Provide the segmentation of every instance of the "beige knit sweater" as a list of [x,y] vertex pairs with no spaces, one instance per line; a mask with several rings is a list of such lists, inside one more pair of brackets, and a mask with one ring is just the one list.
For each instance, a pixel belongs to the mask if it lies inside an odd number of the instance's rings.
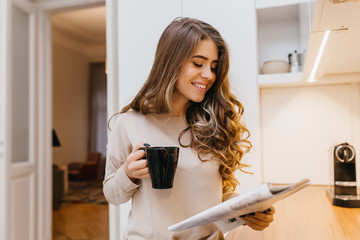
[[[195,239],[224,239],[215,224],[209,224],[178,232],[172,232],[168,230],[168,226],[172,225],[195,214],[215,205],[222,201],[222,183],[218,168],[218,164],[212,161],[203,162],[199,160],[196,152],[190,148],[182,148],[178,142],[179,134],[187,125],[184,117],[172,117],[154,114],[143,115],[130,109],[127,113],[120,114],[110,124],[111,130],[108,143],[107,152],[106,170],[104,182],[104,194],[107,200],[114,205],[118,205],[132,199],[132,206],[124,239],[139,240]],[[173,189],[152,189],[150,178],[143,179],[138,186],[128,178],[122,166],[134,146],[140,142],[148,143],[152,146],[176,146],[180,147],[178,166],[175,175]],[[189,135],[185,135],[182,139],[182,144],[189,140]]]

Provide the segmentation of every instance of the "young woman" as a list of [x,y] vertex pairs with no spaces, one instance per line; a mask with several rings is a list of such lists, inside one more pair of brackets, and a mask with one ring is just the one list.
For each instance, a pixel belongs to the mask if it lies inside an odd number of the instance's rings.
[[[122,111],[111,124],[111,132],[109,137],[104,190],[105,196],[110,203],[118,205],[132,199],[132,206],[126,231],[125,239],[223,239],[223,236],[215,224],[208,224],[178,232],[169,232],[168,227],[195,214],[224,201],[234,195],[237,182],[234,172],[243,167],[241,160],[243,156],[252,146],[248,139],[249,132],[241,120],[244,108],[230,91],[228,76],[229,66],[229,56],[226,44],[218,32],[212,26],[199,20],[187,18],[176,18],[164,31],[159,41],[153,66],[149,76],[143,87],[130,104],[124,107]],[[152,189],[150,178],[144,151],[140,149],[145,142],[153,146],[180,146],[179,159],[172,189]],[[243,217],[248,226],[258,231],[267,227],[273,219],[274,209],[269,213],[257,213]]]

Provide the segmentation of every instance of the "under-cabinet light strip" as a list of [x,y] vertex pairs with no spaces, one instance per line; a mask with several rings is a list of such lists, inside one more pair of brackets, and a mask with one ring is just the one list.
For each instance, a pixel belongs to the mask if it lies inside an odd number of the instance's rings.
[[323,39],[318,52],[312,71],[308,80],[309,82],[313,82],[314,80],[315,75],[317,71],[319,64],[325,48],[327,42],[329,37],[329,35],[331,31],[330,30],[326,30]]

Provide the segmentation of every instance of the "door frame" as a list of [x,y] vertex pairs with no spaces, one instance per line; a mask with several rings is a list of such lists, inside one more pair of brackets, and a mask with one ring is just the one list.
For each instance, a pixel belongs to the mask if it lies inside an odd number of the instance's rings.
[[[7,118],[4,116],[7,116],[6,100],[7,96],[6,91],[8,86],[6,82],[7,74],[9,74],[7,70],[8,69],[9,55],[7,46],[10,38],[9,34],[7,34],[8,30],[8,18],[7,14],[10,10],[10,6],[9,1],[0,1],[0,36],[7,36],[0,41],[0,51],[6,51],[0,54],[0,191],[3,192],[8,193],[8,176],[9,172],[8,165],[6,161],[7,158],[6,153],[7,153],[5,144],[6,134]],[[0,212],[2,213],[0,216],[0,239],[8,239],[8,226],[7,217],[9,211],[7,207],[8,203],[8,198],[7,194],[0,194]]]
[[[119,39],[118,28],[118,0],[106,0],[106,44],[107,66],[107,99],[108,113],[107,120],[115,113],[119,111],[119,85],[118,80],[119,58],[118,37]],[[124,230],[120,223],[122,222],[120,213],[121,209],[121,206],[116,206],[109,203],[109,240],[119,240]]]
[[[51,142],[52,124],[52,55],[51,16],[53,13],[103,5],[105,4],[105,0],[70,0],[42,2],[36,2],[28,0],[0,0],[0,32],[1,36],[7,36],[0,43],[0,48],[5,54],[0,54],[0,113],[1,117],[0,122],[0,188],[4,193],[9,193],[9,184],[8,180],[11,174],[10,165],[5,161],[9,157],[11,144],[5,144],[6,132],[10,125],[8,114],[8,109],[5,99],[9,98],[8,87],[6,80],[11,74],[10,53],[7,47],[10,42],[8,15],[13,1],[19,4],[33,7],[36,14],[35,22],[36,34],[30,41],[35,41],[36,48],[30,50],[35,57],[36,67],[35,72],[29,73],[36,76],[31,79],[36,82],[36,88],[31,91],[36,91],[38,104],[36,110],[32,109],[32,115],[37,114],[35,119],[37,128],[30,133],[33,137],[36,135],[38,146],[35,150],[37,161],[33,168],[38,176],[34,179],[36,187],[30,190],[35,200],[35,208],[31,210],[35,217],[30,230],[33,236],[40,240],[52,240],[52,146]],[[108,106],[112,109],[117,109],[118,99],[117,80],[117,38],[107,38],[108,70],[108,84],[109,88],[108,101]],[[8,194],[1,194],[0,199],[0,239],[9,239],[12,234],[12,229],[9,229],[9,224],[7,220],[10,214]],[[107,16],[107,31],[111,30],[113,36],[117,36],[117,21],[114,21],[111,17]],[[106,1],[111,6],[117,6],[116,0]],[[116,17],[116,11],[107,6],[107,11],[112,10],[112,17]],[[114,221],[111,229],[116,231],[118,221]],[[117,239],[117,236],[113,235],[111,239]],[[34,157],[30,160],[34,163]],[[116,48],[116,52],[111,50]]]
[[[0,26],[1,36],[5,36],[1,42],[1,51],[5,52],[0,57],[0,105],[0,114],[2,115],[0,119],[0,173],[1,177],[0,182],[1,195],[0,200],[0,210],[2,213],[0,219],[0,239],[13,239],[19,236],[15,234],[16,229],[15,224],[19,218],[19,214],[24,215],[20,217],[25,220],[21,223],[28,225],[26,231],[29,235],[29,239],[36,239],[38,235],[37,229],[38,217],[37,207],[38,195],[37,169],[38,159],[38,139],[36,134],[38,127],[37,121],[38,117],[38,103],[37,96],[38,90],[36,53],[38,46],[37,38],[38,36],[37,22],[38,16],[35,4],[26,0],[8,0],[0,2]],[[13,148],[13,138],[12,134],[13,120],[12,112],[13,102],[13,80],[12,82],[13,66],[12,46],[14,40],[12,34],[13,22],[13,5],[28,15],[28,27],[29,31],[28,40],[29,53],[28,57],[29,61],[28,65],[29,67],[28,78],[29,84],[28,88],[29,94],[28,98],[29,102],[29,117],[28,124],[29,150],[25,161],[17,162],[12,162]],[[27,205],[22,210],[18,211],[18,203],[14,199],[17,193],[25,188],[28,191],[26,197]]]
[[[52,106],[53,88],[52,83],[53,79],[52,74],[52,39],[51,14],[84,8],[100,6],[105,5],[105,0],[62,0],[64,1],[46,2],[40,2],[36,4],[38,8],[38,20],[37,25],[39,30],[38,43],[39,47],[37,53],[39,65],[38,71],[39,85],[39,101],[41,104],[39,110],[39,153],[38,176],[38,226],[39,240],[52,240],[52,234],[52,152],[51,136],[52,130],[52,114],[53,110]],[[113,94],[108,97],[108,104],[112,102]],[[108,82],[112,82],[114,78],[107,80],[109,85],[114,85]],[[108,61],[110,65],[112,64]]]

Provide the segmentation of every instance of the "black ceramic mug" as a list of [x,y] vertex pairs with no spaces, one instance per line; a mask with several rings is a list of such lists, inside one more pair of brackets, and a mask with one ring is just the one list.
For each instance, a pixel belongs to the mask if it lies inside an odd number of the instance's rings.
[[168,189],[173,187],[173,182],[177,166],[179,153],[179,148],[171,146],[167,146],[163,147],[147,147],[145,151],[146,151],[146,157],[151,178],[152,183],[152,187],[156,189]]

